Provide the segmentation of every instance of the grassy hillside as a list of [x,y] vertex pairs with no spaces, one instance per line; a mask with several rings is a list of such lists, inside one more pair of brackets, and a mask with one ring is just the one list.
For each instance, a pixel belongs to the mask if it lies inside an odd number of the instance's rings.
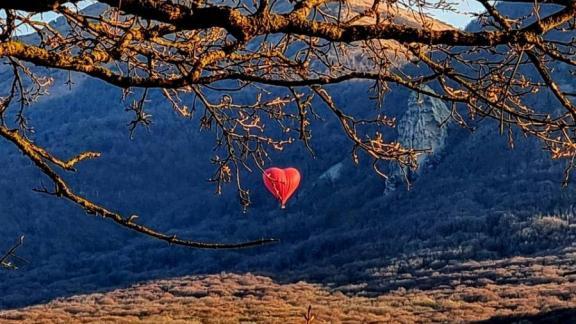
[[569,322],[576,319],[576,249],[566,249],[555,254],[536,257],[519,257],[480,262],[454,262],[440,267],[419,265],[415,262],[401,271],[392,268],[375,270],[370,281],[360,284],[344,286],[328,286],[304,282],[280,283],[267,277],[248,274],[243,275],[224,273],[217,275],[193,276],[153,281],[121,289],[55,300],[47,304],[0,312],[0,320],[10,322],[28,321],[39,323],[72,322],[95,323],[113,322],[118,323],[255,323],[303,323],[308,306],[312,306],[312,314],[316,316],[314,323],[377,323],[390,322],[405,323],[428,322],[498,321],[529,320],[533,322]]

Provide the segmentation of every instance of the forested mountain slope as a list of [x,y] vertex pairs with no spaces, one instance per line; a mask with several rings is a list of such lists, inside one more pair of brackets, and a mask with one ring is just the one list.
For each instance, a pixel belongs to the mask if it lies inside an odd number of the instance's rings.
[[[374,173],[366,158],[355,167],[350,156],[351,145],[342,133],[337,122],[319,107],[318,111],[326,121],[313,125],[314,159],[301,144],[273,156],[274,165],[299,167],[303,175],[301,188],[286,210],[281,210],[265,190],[258,172],[243,174],[243,181],[252,194],[252,205],[244,214],[233,186],[225,187],[223,196],[215,196],[215,186],[207,181],[214,170],[209,160],[213,155],[214,134],[199,130],[199,115],[189,120],[178,117],[156,92],[151,94],[149,106],[154,122],[148,130],[138,129],[132,140],[126,126],[133,116],[124,111],[129,102],[121,102],[122,92],[102,82],[78,75],[72,75],[73,85],[67,87],[68,73],[51,72],[56,82],[51,95],[32,105],[29,111],[31,125],[40,131],[33,138],[60,156],[70,156],[84,150],[101,151],[102,158],[81,164],[78,173],[68,176],[72,184],[83,194],[127,214],[139,215],[139,222],[156,226],[164,231],[201,240],[232,242],[272,236],[281,240],[277,245],[239,251],[202,251],[173,247],[126,231],[104,220],[88,215],[65,201],[31,191],[42,184],[42,177],[14,146],[6,142],[0,144],[0,231],[2,249],[22,233],[28,238],[21,254],[31,262],[16,272],[0,272],[0,309],[43,301],[54,297],[125,285],[147,279],[223,271],[264,273],[285,281],[307,280],[342,284],[367,281],[372,276],[371,269],[386,267],[401,259],[444,264],[453,259],[483,259],[538,253],[571,245],[575,231],[573,207],[575,187],[561,188],[563,164],[552,161],[536,142],[519,136],[512,151],[507,144],[507,137],[499,135],[495,122],[471,123],[476,129],[472,132],[449,123],[441,127],[439,122],[448,108],[439,101],[393,88],[384,100],[384,111],[400,121],[399,134],[389,131],[385,134],[409,143],[433,146],[434,150],[416,174],[411,175],[412,189],[408,191],[393,166],[389,171],[397,176],[387,182]],[[369,85],[360,81],[330,87],[337,103],[346,110],[369,111],[375,106],[368,98]],[[540,104],[548,102],[544,94]]]

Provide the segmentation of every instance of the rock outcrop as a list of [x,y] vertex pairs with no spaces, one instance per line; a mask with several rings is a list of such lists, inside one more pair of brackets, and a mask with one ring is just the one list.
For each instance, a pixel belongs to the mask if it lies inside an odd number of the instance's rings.
[[[418,159],[419,166],[418,170],[422,169],[430,159],[432,155],[439,153],[443,150],[448,133],[448,123],[450,115],[450,109],[439,99],[417,93],[411,93],[408,98],[407,109],[405,113],[400,119],[397,126],[399,143],[406,147],[423,150],[427,150],[427,153],[420,155]],[[404,173],[399,167],[392,171],[393,176],[404,176]],[[424,89],[429,92],[434,91],[426,85]],[[408,172],[408,170],[403,171]]]

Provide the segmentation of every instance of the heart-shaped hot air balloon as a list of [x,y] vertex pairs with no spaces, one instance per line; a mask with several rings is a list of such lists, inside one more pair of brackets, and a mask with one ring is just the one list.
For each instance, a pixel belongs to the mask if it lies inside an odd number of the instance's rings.
[[281,207],[284,208],[287,201],[293,195],[300,183],[301,177],[299,171],[294,168],[290,168],[282,169],[274,167],[265,170],[263,174],[263,180],[265,185],[275,198],[281,202]]

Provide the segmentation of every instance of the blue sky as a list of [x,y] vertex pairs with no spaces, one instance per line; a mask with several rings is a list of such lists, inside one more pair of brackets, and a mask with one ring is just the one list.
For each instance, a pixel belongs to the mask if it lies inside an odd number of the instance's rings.
[[459,13],[454,13],[450,12],[440,11],[434,13],[435,18],[448,23],[457,27],[464,28],[474,17],[469,13],[476,13],[484,11],[482,6],[478,2],[474,0],[462,0],[464,1],[459,1],[458,8]]

